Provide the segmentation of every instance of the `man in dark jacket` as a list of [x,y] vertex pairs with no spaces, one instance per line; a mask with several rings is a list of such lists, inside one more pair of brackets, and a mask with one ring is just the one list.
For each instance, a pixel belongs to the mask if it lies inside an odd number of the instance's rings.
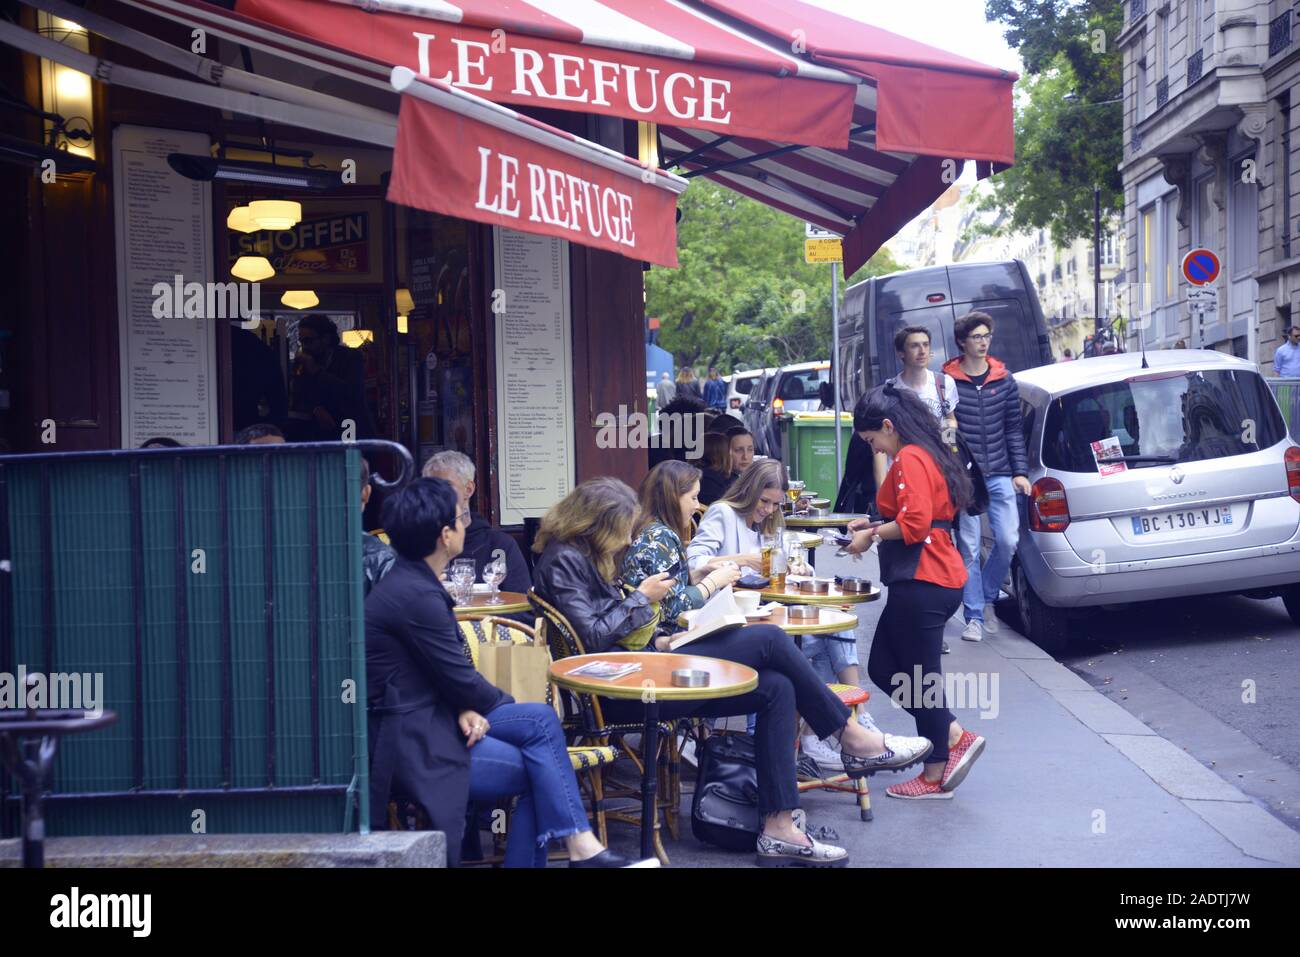
[[988,558],[981,566],[981,525],[979,517],[961,513],[958,544],[969,574],[963,597],[966,626],[961,637],[973,641],[982,640],[984,630],[995,634],[999,627],[992,608],[1007,572],[1018,541],[1019,521],[1016,493],[1028,495],[1031,490],[1018,386],[1004,364],[989,354],[994,322],[988,314],[974,311],[955,321],[954,336],[961,355],[945,364],[944,371],[954,379],[960,399],[955,408],[958,427],[984,477],[989,497],[988,517],[995,541]]
[[[498,557],[504,557],[506,564],[506,575],[500,585],[502,591],[526,593],[531,589],[531,576],[521,550],[513,538],[491,525],[486,519],[476,512],[471,512],[471,522],[465,533],[465,540],[461,557],[474,559],[476,579],[482,580],[483,567]],[[458,451],[448,450],[433,454],[423,466],[423,477],[444,479],[457,491],[462,509],[469,507],[476,488],[476,467],[469,457]]]

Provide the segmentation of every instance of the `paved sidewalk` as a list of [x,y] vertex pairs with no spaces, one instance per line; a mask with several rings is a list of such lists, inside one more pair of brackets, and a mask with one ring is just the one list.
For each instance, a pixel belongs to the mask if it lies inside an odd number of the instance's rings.
[[[983,718],[977,701],[953,710],[963,724],[989,739],[984,754],[951,801],[909,802],[886,797],[885,786],[914,775],[916,770],[871,777],[874,821],[861,823],[853,794],[814,791],[801,796],[811,824],[833,827],[851,854],[851,866],[1080,866],[1243,867],[1300,865],[1300,835],[1181,749],[1170,743],[1008,627],[981,643],[962,641],[960,613],[948,626],[947,638],[953,653],[944,657],[946,671],[983,676],[986,690],[998,692]],[[873,716],[887,732],[915,734],[913,720],[865,678],[865,667],[874,628],[886,600],[860,606],[858,645]],[[665,842],[674,867],[749,866],[753,856],[727,852],[696,842],[689,832],[689,792],[683,803],[681,838]],[[873,553],[857,564],[821,548],[818,572],[879,576]],[[627,853],[636,852],[636,829],[612,824],[611,843]]]

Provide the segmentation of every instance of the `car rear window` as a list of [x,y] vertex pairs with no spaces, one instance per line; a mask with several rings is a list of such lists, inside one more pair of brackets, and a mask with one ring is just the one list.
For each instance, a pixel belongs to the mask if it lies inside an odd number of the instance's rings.
[[1257,373],[1230,369],[1145,374],[1061,396],[1049,405],[1044,428],[1042,461],[1049,468],[1080,473],[1098,472],[1091,442],[1117,437],[1128,468],[1144,468],[1245,454],[1275,445],[1285,436],[1285,426],[1265,383]]
[[736,392],[742,394],[749,394],[758,380],[758,376],[751,376],[747,377],[734,379],[733,384]]
[[820,395],[820,384],[829,380],[829,369],[815,369],[782,374],[779,389],[779,398],[786,401],[805,399],[817,399]]

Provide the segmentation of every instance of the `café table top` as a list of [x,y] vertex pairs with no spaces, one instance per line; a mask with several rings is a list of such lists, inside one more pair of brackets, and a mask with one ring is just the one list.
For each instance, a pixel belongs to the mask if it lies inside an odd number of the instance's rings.
[[[772,610],[770,617],[750,619],[748,624],[770,624],[778,626],[791,635],[803,635],[830,634],[855,629],[859,622],[858,616],[851,611],[837,608],[821,608],[818,620],[789,620],[785,607],[780,607]],[[679,617],[678,622],[684,628],[689,627],[689,615],[685,614]]]
[[[762,601],[777,601],[788,604],[840,605],[866,603],[878,600],[882,594],[878,585],[873,584],[870,592],[862,593],[845,592],[832,582],[828,594],[806,594],[798,591],[793,582],[787,581],[787,587],[783,592],[770,589],[759,590]],[[749,589],[735,589],[742,592]]]
[[[552,663],[549,670],[550,680],[555,684],[577,691],[592,693],[605,697],[625,699],[639,699],[652,688],[655,701],[704,699],[737,696],[753,690],[758,684],[758,672],[747,666],[725,660],[674,652],[607,652],[563,658]],[[614,663],[635,661],[641,664],[640,670],[611,681],[586,675],[570,676],[568,672],[596,660]],[[710,675],[710,685],[703,687],[680,687],[672,685],[672,671],[680,669],[706,670]]]
[[530,612],[531,606],[525,594],[505,591],[498,592],[501,604],[489,604],[489,593],[485,592],[473,594],[468,604],[455,606],[454,611],[458,620],[482,617],[486,615],[509,615]]
[[842,527],[852,520],[865,517],[864,516],[846,513],[828,513],[828,514],[813,516],[794,514],[785,517],[784,524],[791,529],[810,528]]

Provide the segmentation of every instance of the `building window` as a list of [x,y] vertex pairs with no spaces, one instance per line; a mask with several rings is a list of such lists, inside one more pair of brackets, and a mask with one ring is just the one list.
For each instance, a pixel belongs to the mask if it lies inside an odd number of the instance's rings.
[[1163,12],[1158,15],[1158,32],[1156,72],[1159,77],[1166,77],[1169,71],[1170,63],[1170,45],[1171,17],[1167,12]]
[[1138,279],[1138,301],[1132,307],[1136,313],[1145,313],[1150,311],[1155,298],[1154,282],[1156,278],[1153,274],[1156,261],[1156,244],[1158,236],[1156,229],[1156,206],[1152,205],[1140,211],[1139,222]]
[[[1258,225],[1258,186],[1253,183],[1243,183],[1235,179],[1231,186],[1229,197],[1229,207],[1231,230],[1228,268],[1233,279],[1241,279],[1253,274],[1258,263],[1259,230]],[[1233,166],[1239,169],[1242,157],[1234,162]]]
[[1165,233],[1165,240],[1162,259],[1164,265],[1165,281],[1161,301],[1165,303],[1175,302],[1178,297],[1178,278],[1180,270],[1177,212],[1177,192],[1165,195],[1161,202],[1161,211]]
[[1142,59],[1137,62],[1137,75],[1135,85],[1136,102],[1135,107],[1138,121],[1143,121],[1147,117],[1146,104],[1146,95],[1148,84],[1148,72],[1146,60]]
[[1189,49],[1189,55],[1201,49],[1203,42],[1203,19],[1202,0],[1189,0],[1189,15],[1188,32],[1190,44]]

